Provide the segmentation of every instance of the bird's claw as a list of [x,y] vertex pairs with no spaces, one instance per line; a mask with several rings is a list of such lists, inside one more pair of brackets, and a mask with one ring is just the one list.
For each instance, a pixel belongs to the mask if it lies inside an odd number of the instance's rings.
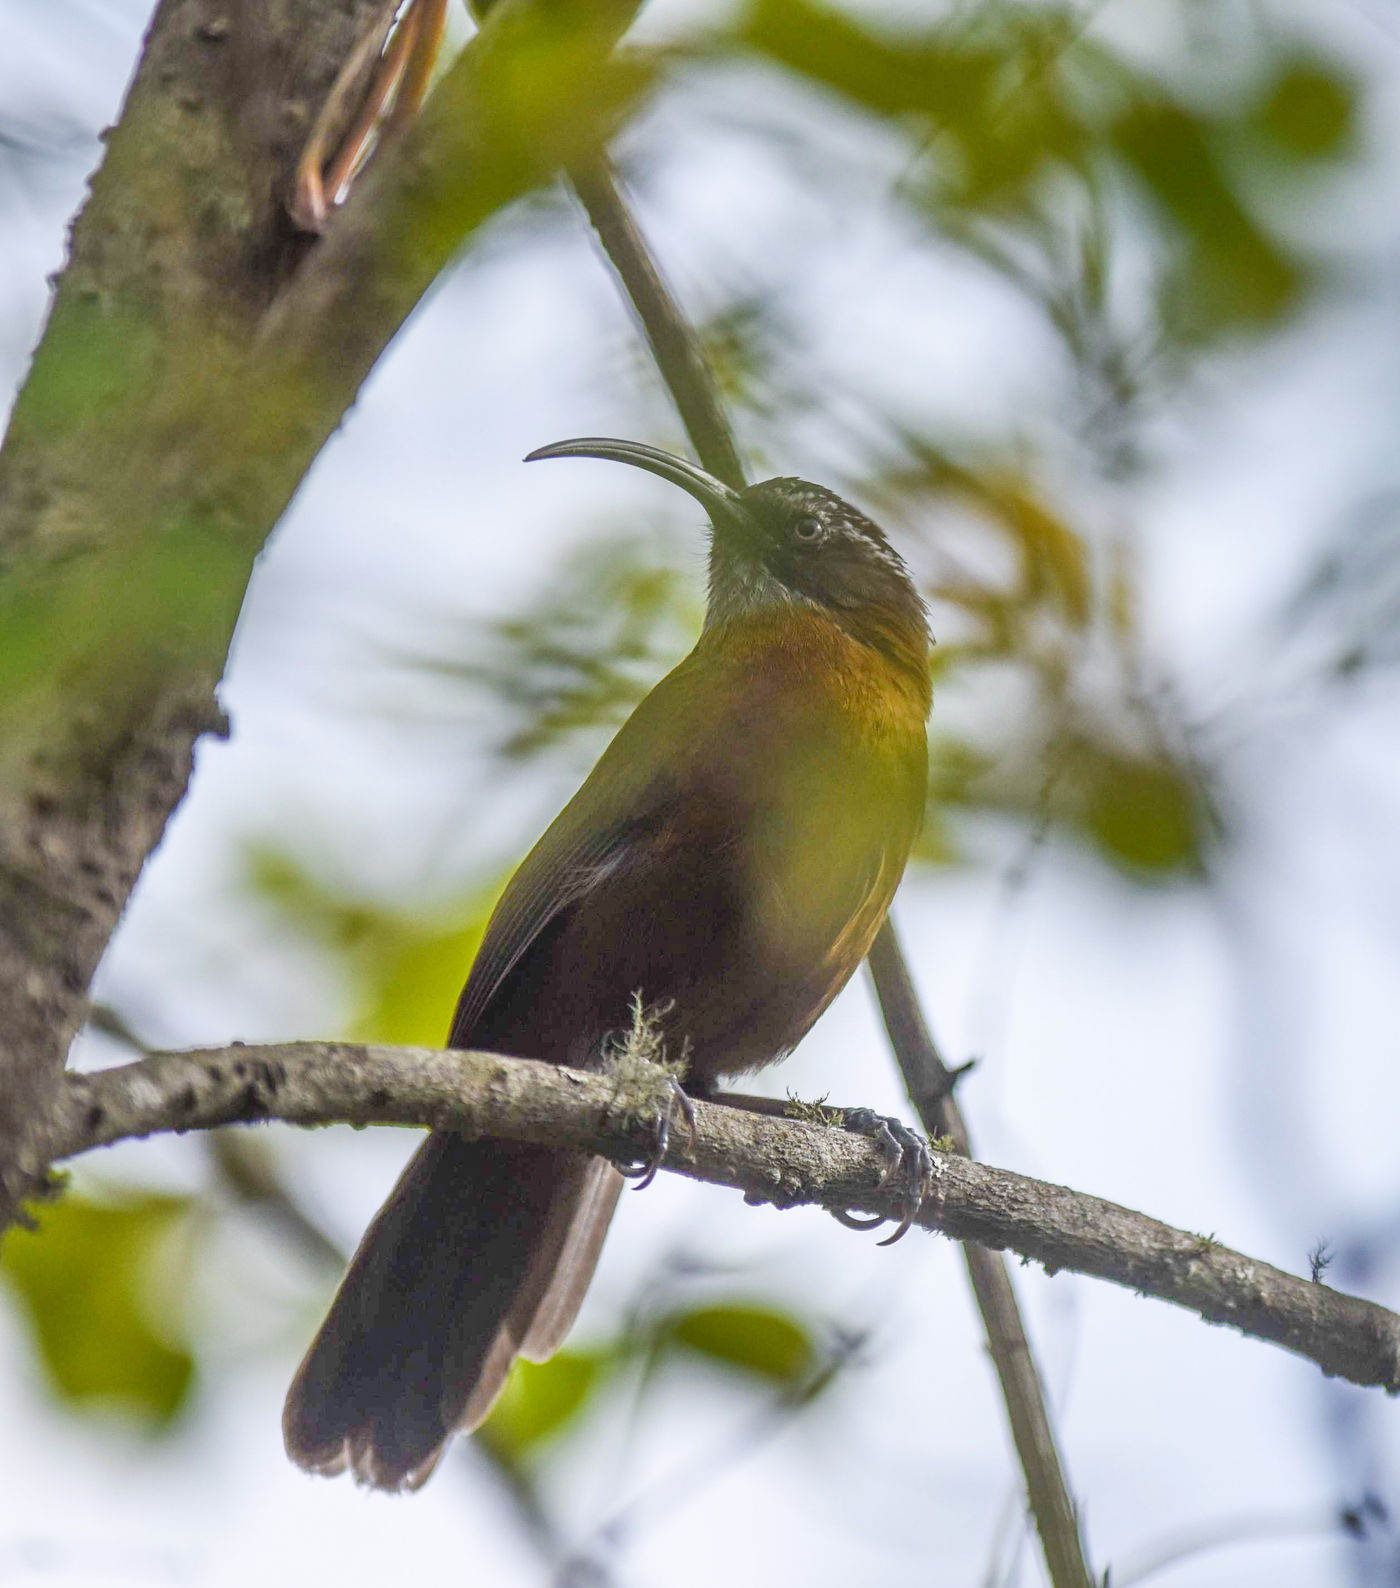
[[[883,1187],[897,1177],[904,1194],[900,1223],[894,1233],[878,1244],[884,1246],[898,1241],[910,1228],[932,1186],[933,1164],[931,1151],[925,1138],[893,1117],[881,1115],[868,1108],[843,1109],[844,1129],[871,1138],[879,1148],[883,1162],[879,1183]],[[850,1228],[871,1229],[887,1221],[882,1216],[861,1217],[846,1210],[833,1210],[838,1221]]]
[[633,1189],[642,1190],[651,1184],[660,1168],[669,1146],[671,1129],[678,1116],[684,1118],[693,1145],[696,1139],[697,1125],[695,1110],[691,1099],[673,1076],[667,1082],[667,1094],[663,1105],[658,1109],[654,1122],[655,1135],[652,1151],[641,1163],[618,1167],[624,1177],[637,1181]]

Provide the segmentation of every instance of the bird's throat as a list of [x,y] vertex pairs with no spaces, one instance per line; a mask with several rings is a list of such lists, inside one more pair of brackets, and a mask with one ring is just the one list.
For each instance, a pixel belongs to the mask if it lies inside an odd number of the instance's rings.
[[712,542],[709,563],[708,597],[705,624],[707,630],[718,624],[757,615],[765,611],[797,607],[815,608],[815,604],[790,589],[759,560],[739,555]]

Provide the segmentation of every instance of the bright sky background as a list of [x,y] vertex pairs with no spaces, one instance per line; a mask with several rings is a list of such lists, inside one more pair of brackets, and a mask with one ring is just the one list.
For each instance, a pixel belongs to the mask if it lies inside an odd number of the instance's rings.
[[[700,588],[704,529],[691,505],[652,479],[596,464],[520,466],[530,448],[573,434],[628,434],[668,444],[627,319],[580,226],[513,248],[513,217],[444,280],[382,362],[259,562],[224,691],[234,738],[202,749],[192,791],[145,876],[101,976],[104,993],[161,1046],[328,1033],[354,1014],[355,991],[246,890],[246,846],[274,839],[314,870],[384,898],[450,900],[536,836],[580,770],[503,772],[491,756],[485,708],[425,710],[403,652],[455,655],[476,624],[536,593],[563,552],[609,516],[654,515]],[[1020,838],[991,822],[965,831],[971,865],[910,876],[896,910],[931,1017],[952,1056],[981,1056],[964,1098],[982,1157],[1123,1202],[1299,1272],[1319,1236],[1343,1243],[1375,1231],[1376,1268],[1333,1281],[1400,1306],[1400,1037],[1395,1008],[1400,937],[1400,745],[1394,683],[1383,675],[1301,732],[1287,708],[1229,760],[1253,821],[1221,895],[1130,885],[1080,850],[1051,843],[1014,899],[1003,883]],[[665,1177],[624,1202],[579,1334],[605,1331],[653,1266],[683,1254],[733,1268],[714,1283],[872,1330],[864,1364],[777,1438],[650,1517],[617,1568],[622,1585],[923,1583],[980,1588],[1015,1477],[956,1249],[916,1235],[887,1251],[814,1213],[746,1209],[736,1196]],[[393,1501],[297,1474],[280,1452],[280,1397],[324,1299],[263,1235],[233,1227],[198,1257],[217,1359],[181,1432],[160,1444],[67,1418],[48,1402],[17,1320],[0,1313],[0,1584],[374,1585],[414,1577],[494,1588],[546,1580],[467,1447],[415,1498]],[[1230,698],[1256,633],[1318,542],[1365,491],[1399,484],[1400,10],[1385,1],[1300,0],[1292,9],[1368,76],[1372,159],[1336,202],[1351,269],[1302,324],[1261,351],[1218,358],[1173,413],[1158,474],[1132,498],[1151,567],[1151,643],[1202,716]],[[1328,1527],[1366,1488],[1400,1502],[1400,1407],[1187,1315],[1091,1281],[1017,1270],[1096,1558],[1121,1581],[1163,1541],[1245,1518],[1297,1535],[1234,1543],[1161,1574],[1171,1588],[1310,1588],[1398,1580]],[[952,417],[968,435],[1051,422],[1064,373],[1044,332],[1010,294],[960,259],[915,246],[879,202],[838,213],[723,128],[753,84],[738,73],[681,90],[636,130],[642,214],[688,302],[711,307],[737,279],[774,285],[834,395],[880,379],[914,415]],[[114,117],[148,8],[128,0],[0,0],[0,132],[34,146],[0,150],[0,382],[20,381],[99,129]],[[637,1490],[736,1438],[752,1404],[700,1372],[668,1385],[638,1431],[586,1422],[558,1453],[569,1533],[583,1541]],[[853,986],[772,1084],[897,1111],[900,1094],[864,981]],[[399,1132],[327,1132],[297,1143],[288,1160],[312,1207],[347,1242],[355,1240],[410,1145]],[[121,1148],[93,1168],[149,1182],[197,1184],[203,1169],[190,1142]],[[820,414],[767,459],[773,471],[843,482]],[[1096,25],[1153,40],[1164,8],[1106,0]],[[694,4],[653,6],[655,31],[708,15]],[[1104,487],[1068,482],[1069,496],[1107,513]],[[871,137],[816,117],[813,136]]]

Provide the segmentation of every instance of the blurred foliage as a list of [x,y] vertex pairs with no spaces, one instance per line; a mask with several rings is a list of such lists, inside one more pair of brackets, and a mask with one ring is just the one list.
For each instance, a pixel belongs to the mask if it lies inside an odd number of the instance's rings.
[[[926,439],[903,434],[860,487],[879,515],[915,530],[956,517],[958,533],[939,536],[936,569],[926,588],[936,614],[954,614],[953,632],[936,648],[929,807],[917,854],[926,861],[953,862],[960,851],[950,809],[1013,812],[1035,824],[1058,823],[1135,879],[1202,873],[1210,846],[1223,832],[1208,775],[1165,699],[1144,688],[1133,576],[1122,560],[1104,559],[1024,467],[999,456],[962,458]],[[572,748],[593,755],[695,632],[685,581],[632,540],[595,546],[554,572],[538,597],[487,630],[490,661],[459,670],[498,699],[510,716],[501,751],[514,760]],[[1023,706],[978,723],[976,734],[950,726],[942,702],[987,672],[1015,674]]]
[[450,920],[438,926],[402,918],[385,917],[373,946],[364,942],[358,959],[371,967],[371,978],[359,984],[368,996],[367,1007],[351,1032],[358,1040],[436,1046],[445,1039],[456,1003],[481,940],[488,911],[467,909],[460,923]]
[[[919,855],[945,864],[960,855],[956,810],[1012,814],[1038,832],[1057,827],[1136,880],[1208,875],[1211,849],[1229,837],[1209,755],[1154,663],[1138,615],[1147,603],[1128,523],[1066,502],[1065,473],[1087,463],[1118,491],[1151,468],[1151,424],[1214,347],[1283,330],[1327,279],[1326,259],[1298,221],[1299,206],[1359,152],[1359,85],[1352,71],[1318,45],[1259,16],[1194,13],[1179,51],[1130,50],[1097,27],[1095,9],[992,0],[924,24],[802,0],[748,0],[731,28],[705,45],[712,57],[762,63],[884,129],[908,154],[890,198],[932,243],[955,245],[1023,297],[1062,343],[1076,399],[1053,417],[1059,433],[964,440],[918,431],[886,409],[885,393],[841,393],[869,431],[867,466],[849,484],[897,532],[926,546],[927,587],[939,635],[929,811]],[[601,542],[552,573],[542,595],[490,629],[495,655],[466,671],[510,710],[505,753],[519,759],[578,742],[592,753],[695,632],[684,582],[636,538]],[[805,365],[804,329],[777,284],[748,279],[705,321],[701,337],[723,391],[777,447],[795,420],[830,408],[821,370]],[[835,202],[867,178],[857,144],[817,148],[775,103],[747,123],[749,134],[788,156],[802,183],[829,178]],[[1083,461],[1056,447],[1064,438],[1083,448]]]
[[[1309,273],[1306,262],[1257,217],[1265,184],[1351,147],[1357,90],[1350,73],[1336,61],[1260,31],[1253,50],[1242,51],[1234,82],[1222,81],[1216,60],[1205,99],[1196,98],[1093,34],[1093,12],[1060,5],[1029,6],[993,0],[923,29],[897,32],[807,0],[752,0],[739,27],[739,41],[800,79],[904,130],[918,159],[900,194],[913,215],[940,235],[968,246],[1048,309],[1046,253],[1077,206],[1087,215],[1128,184],[1149,200],[1158,223],[1158,337],[1187,344],[1234,330],[1269,328],[1298,306]],[[1247,157],[1263,139],[1274,157],[1267,172]]]
[[939,546],[944,571],[929,584],[935,610],[952,611],[961,628],[936,654],[936,683],[967,687],[986,671],[1013,677],[1020,706],[978,726],[978,740],[946,730],[935,710],[931,751],[932,836],[919,851],[926,858],[943,858],[951,842],[939,812],[950,806],[1017,812],[1039,829],[1058,822],[1122,871],[1143,880],[1204,872],[1211,846],[1225,831],[1209,777],[1167,692],[1146,688],[1133,568],[1125,557],[1096,557],[1090,539],[1040,495],[1032,477],[997,459],[967,461],[907,435],[900,451],[866,487],[901,515],[935,521],[957,511],[963,538],[950,535]]
[[[880,516],[916,532],[937,525],[936,565],[925,586],[939,619],[929,807],[917,854],[926,861],[954,862],[959,849],[951,809],[1012,812],[1039,826],[1052,821],[1094,847],[1108,862],[1138,879],[1202,873],[1210,847],[1223,831],[1209,776],[1165,698],[1144,686],[1134,571],[1125,557],[1105,557],[1038,483],[1025,458],[964,455],[902,431],[859,488]],[[519,759],[576,749],[591,756],[694,635],[693,582],[657,562],[656,549],[630,538],[592,546],[554,571],[538,596],[485,632],[486,661],[456,667],[457,675],[490,692],[509,714],[501,753]],[[978,721],[975,733],[949,725],[946,697],[994,671],[1016,675],[1022,706]],[[443,940],[445,982],[468,944]]]
[[1224,170],[1208,124],[1174,103],[1146,101],[1130,108],[1111,129],[1112,146],[1158,204],[1159,214],[1180,234],[1174,268],[1163,276],[1163,316],[1182,340],[1231,326],[1254,327],[1270,325],[1296,306],[1303,284],[1303,266],[1255,223]]
[[628,1363],[639,1365],[647,1382],[663,1365],[701,1359],[737,1375],[739,1384],[774,1387],[790,1396],[811,1386],[823,1388],[831,1375],[819,1373],[820,1357],[813,1323],[769,1307],[736,1301],[687,1309],[658,1311],[590,1350],[565,1349],[543,1365],[517,1359],[501,1396],[477,1435],[496,1460],[514,1467],[576,1421]]
[[1147,878],[1200,870],[1210,817],[1189,766],[1166,759],[1133,758],[1090,748],[1075,770],[1080,780],[1078,818],[1086,834],[1103,853],[1127,871]]
[[1275,619],[1275,642],[1295,652],[1301,647],[1310,653],[1308,667],[1329,682],[1350,680],[1378,668],[1391,668],[1400,663],[1400,489],[1388,488],[1365,497],[1333,530]]
[[764,1307],[730,1304],[695,1309],[666,1320],[661,1330],[664,1338],[720,1365],[739,1369],[790,1388],[798,1387],[811,1374],[817,1355],[811,1332],[791,1317]]
[[503,754],[516,759],[551,750],[581,735],[593,751],[600,731],[619,726],[657,679],[687,652],[699,631],[702,614],[693,582],[661,557],[656,532],[648,535],[594,541],[564,560],[534,603],[524,611],[488,624],[482,637],[483,659],[461,665],[459,675],[492,691],[512,716],[514,724],[503,743]]
[[536,1363],[520,1358],[514,1364],[502,1394],[476,1436],[500,1459],[514,1464],[571,1422],[582,1410],[609,1363],[609,1352],[588,1352],[561,1349],[547,1363]]
[[1280,58],[1256,103],[1257,130],[1287,157],[1298,160],[1338,157],[1354,148],[1357,92],[1354,82],[1310,55],[1301,53]]
[[356,1040],[437,1047],[445,1040],[457,1001],[503,883],[497,883],[439,910],[395,908],[347,896],[313,877],[294,857],[268,848],[255,846],[245,855],[248,887],[264,902],[272,905],[289,925],[335,953],[346,966],[348,979],[355,990],[358,1013],[349,1034]]
[[62,1402],[83,1413],[119,1409],[155,1431],[168,1426],[185,1404],[195,1370],[181,1304],[187,1281],[180,1237],[192,1205],[188,1198],[136,1193],[102,1201],[75,1192],[39,1210],[37,1233],[14,1228],[0,1246],[0,1275],[28,1324],[51,1389]]

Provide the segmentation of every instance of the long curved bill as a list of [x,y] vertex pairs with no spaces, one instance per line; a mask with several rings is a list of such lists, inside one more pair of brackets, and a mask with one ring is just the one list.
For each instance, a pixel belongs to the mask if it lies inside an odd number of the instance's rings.
[[589,457],[631,464],[675,484],[703,504],[717,530],[740,529],[746,524],[747,516],[738,492],[695,464],[645,444],[612,438],[588,437],[562,441],[532,451],[524,461],[561,457]]

